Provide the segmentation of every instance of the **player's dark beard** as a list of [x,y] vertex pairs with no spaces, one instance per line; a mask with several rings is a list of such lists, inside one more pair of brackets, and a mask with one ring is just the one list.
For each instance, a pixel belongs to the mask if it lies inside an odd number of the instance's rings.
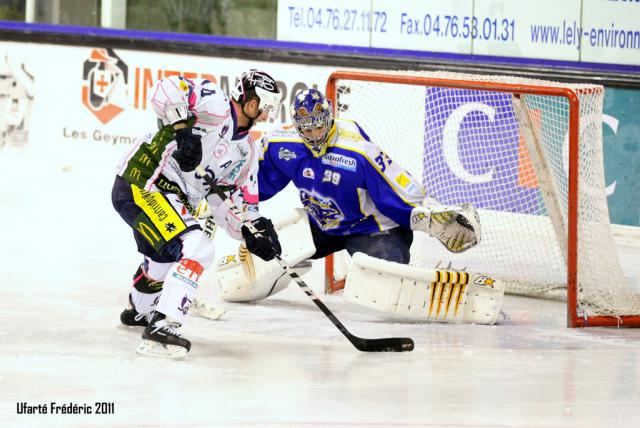
[[262,113],[262,110],[259,110],[257,114],[253,117],[249,116],[245,110],[245,105],[242,105],[242,112],[249,120],[249,124],[245,127],[239,127],[236,132],[242,133],[240,132],[245,132],[251,129],[254,123],[254,120],[258,118]]

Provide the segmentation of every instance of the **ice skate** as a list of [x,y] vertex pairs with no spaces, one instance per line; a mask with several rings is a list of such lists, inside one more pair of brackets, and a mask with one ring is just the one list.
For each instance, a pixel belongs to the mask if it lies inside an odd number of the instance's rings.
[[148,326],[152,313],[148,314],[140,313],[136,310],[133,304],[131,299],[131,295],[129,295],[129,303],[125,309],[122,312],[120,316],[120,320],[122,324],[129,327],[133,327],[140,326],[144,327]]
[[173,322],[166,318],[164,314],[156,312],[142,334],[143,341],[136,351],[141,354],[158,357],[173,358],[177,358],[184,357],[190,351],[191,343],[180,334],[177,330],[179,324]]

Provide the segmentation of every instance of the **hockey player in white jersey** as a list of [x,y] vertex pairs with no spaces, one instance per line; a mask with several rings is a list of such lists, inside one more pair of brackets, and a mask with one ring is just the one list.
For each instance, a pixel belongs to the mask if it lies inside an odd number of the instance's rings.
[[[243,239],[248,250],[264,260],[271,260],[280,249],[277,235],[270,220],[260,216],[258,209],[257,168],[258,153],[248,133],[254,123],[265,119],[278,110],[281,94],[274,79],[266,73],[251,69],[237,78],[229,99],[221,89],[210,81],[173,76],[160,80],[151,92],[150,101],[159,119],[160,130],[154,135],[146,135],[129,151],[120,164],[112,192],[113,206],[132,229],[138,250],[144,257],[134,276],[134,283],[129,297],[130,305],[121,315],[122,324],[144,326],[143,342],[137,352],[165,356],[184,356],[192,345],[177,330],[184,320],[197,291],[199,278],[215,256],[213,244],[204,233],[196,218],[196,210],[202,200],[206,200],[218,226],[223,227],[232,238]],[[233,202],[242,209],[259,231],[254,234],[227,210],[218,196],[209,193],[209,185],[195,170],[200,165],[222,188],[227,189]]]

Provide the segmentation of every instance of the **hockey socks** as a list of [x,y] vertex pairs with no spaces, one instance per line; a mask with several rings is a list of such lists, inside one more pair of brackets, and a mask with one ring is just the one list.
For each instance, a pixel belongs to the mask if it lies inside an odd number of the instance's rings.
[[129,296],[129,304],[121,314],[120,319],[122,324],[128,326],[147,326],[153,311],[158,302],[163,285],[163,281],[154,281],[146,275],[141,266],[139,266],[133,278],[133,288]]

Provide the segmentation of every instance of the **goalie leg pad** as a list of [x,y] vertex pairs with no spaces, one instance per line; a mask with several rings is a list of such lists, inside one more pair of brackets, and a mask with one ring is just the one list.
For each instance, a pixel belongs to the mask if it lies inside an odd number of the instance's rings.
[[218,320],[226,313],[226,309],[217,307],[206,301],[201,299],[196,296],[191,303],[189,309],[190,313],[194,313],[203,317],[213,320]]
[[[221,299],[232,302],[244,302],[260,300],[284,290],[288,285],[290,280],[276,260],[266,262],[248,252],[245,246],[241,245],[237,254],[224,255],[219,261],[217,267],[217,276]],[[274,219],[274,223],[282,248],[282,257],[291,267],[313,255],[316,251],[311,233],[307,216],[304,210],[298,208],[286,218]]]
[[463,323],[494,324],[497,318],[504,293],[504,285],[485,275],[453,271],[423,269],[379,259],[357,252],[352,259],[343,295],[344,300],[379,311],[418,320]]

